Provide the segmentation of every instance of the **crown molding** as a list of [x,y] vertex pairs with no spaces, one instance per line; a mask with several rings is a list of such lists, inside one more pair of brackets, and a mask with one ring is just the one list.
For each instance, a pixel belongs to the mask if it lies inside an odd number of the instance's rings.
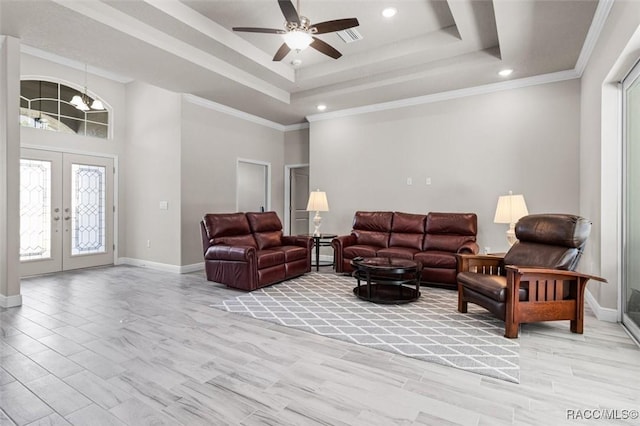
[[220,112],[234,117],[280,131],[287,131],[287,126],[265,119],[261,117],[244,112],[216,102],[212,101],[190,94],[183,94],[183,100],[202,107]]
[[575,79],[580,77],[575,70],[567,70],[558,72],[540,75],[519,79],[455,90],[399,100],[369,105],[366,106],[334,111],[327,113],[310,115],[306,117],[309,122],[319,121],[369,113],[432,103],[495,92],[499,91],[508,90]]
[[[72,60],[58,55],[35,48],[21,43],[20,48],[22,53],[52,62],[61,65],[84,72],[85,72],[85,64],[79,61]],[[91,74],[105,78],[119,83],[126,84],[134,81],[132,78],[108,71],[94,66],[86,65],[86,71]]]
[[304,122],[306,123],[301,123],[289,125],[284,126],[284,130],[285,132],[292,131],[307,129],[310,127],[308,122]]
[[580,77],[581,77],[583,73],[600,36],[612,7],[614,3],[614,0],[599,0],[597,6],[593,19],[577,61],[576,60],[575,70]]

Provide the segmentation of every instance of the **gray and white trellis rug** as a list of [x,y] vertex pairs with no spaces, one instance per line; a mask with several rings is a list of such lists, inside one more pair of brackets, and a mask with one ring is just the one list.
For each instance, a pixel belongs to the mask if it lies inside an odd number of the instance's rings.
[[427,287],[421,287],[421,297],[415,302],[399,305],[382,305],[363,301],[354,296],[352,290],[356,283],[352,277],[312,272],[303,276],[226,300],[213,307],[332,338],[497,378],[519,383],[519,345],[516,341],[504,338],[504,323],[492,316],[482,308],[469,304],[469,313],[464,314],[457,312],[457,292],[449,290]]

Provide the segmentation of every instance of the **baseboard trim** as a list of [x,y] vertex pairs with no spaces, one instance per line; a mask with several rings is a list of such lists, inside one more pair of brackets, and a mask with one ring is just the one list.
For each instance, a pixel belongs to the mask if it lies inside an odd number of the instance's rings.
[[18,295],[14,295],[10,296],[0,295],[0,307],[3,308],[8,308],[17,307],[22,305],[22,297],[19,293]]
[[122,264],[152,269],[161,271],[181,274],[195,272],[200,270],[204,270],[204,262],[195,264],[181,266],[149,261],[140,259],[122,257],[117,260],[116,264]]
[[585,300],[595,315],[598,320],[615,323],[619,321],[618,315],[618,311],[615,309],[601,307],[597,301],[593,296],[588,289],[585,292]]

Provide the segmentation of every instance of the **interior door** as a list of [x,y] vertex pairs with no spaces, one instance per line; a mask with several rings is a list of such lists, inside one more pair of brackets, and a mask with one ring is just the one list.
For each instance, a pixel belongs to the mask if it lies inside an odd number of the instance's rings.
[[237,211],[242,212],[251,212],[266,211],[270,209],[269,196],[269,165],[265,163],[255,162],[248,160],[238,160],[237,167]]
[[114,214],[113,183],[114,176],[113,159],[40,150],[23,149],[21,161],[20,208],[21,223],[20,228],[21,241],[20,246],[21,276],[113,264],[113,218]]
[[291,169],[290,178],[290,231],[291,235],[309,234],[309,212],[305,210],[309,196],[309,166]]

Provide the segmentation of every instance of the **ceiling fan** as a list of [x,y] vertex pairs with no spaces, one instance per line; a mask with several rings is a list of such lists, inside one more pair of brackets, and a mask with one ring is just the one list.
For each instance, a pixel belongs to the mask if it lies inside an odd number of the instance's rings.
[[340,52],[327,43],[313,36],[313,35],[335,32],[358,26],[360,22],[355,18],[351,18],[334,20],[313,24],[307,17],[298,15],[299,5],[299,0],[297,10],[294,6],[291,0],[277,0],[286,21],[283,29],[278,29],[247,27],[234,27],[232,31],[274,34],[278,34],[283,35],[285,41],[281,46],[273,57],[273,61],[281,61],[292,49],[298,51],[303,50],[309,46],[328,56],[337,59],[343,55]]

